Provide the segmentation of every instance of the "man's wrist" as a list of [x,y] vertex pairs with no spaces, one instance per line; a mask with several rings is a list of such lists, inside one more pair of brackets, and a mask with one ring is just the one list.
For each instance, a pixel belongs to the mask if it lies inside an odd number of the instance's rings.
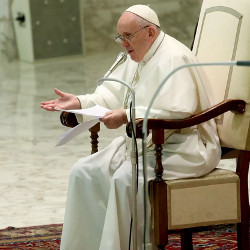
[[78,96],[76,96],[77,100],[79,104],[79,109],[82,109],[81,102]]

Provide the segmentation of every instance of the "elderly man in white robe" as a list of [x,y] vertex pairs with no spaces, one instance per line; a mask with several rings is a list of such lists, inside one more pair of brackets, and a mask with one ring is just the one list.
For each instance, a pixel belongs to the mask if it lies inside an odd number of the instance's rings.
[[[130,226],[132,211],[132,170],[130,158],[131,139],[126,136],[124,128],[124,135],[114,139],[110,145],[97,153],[81,159],[74,165],[70,176],[65,216],[61,244],[61,250],[78,250],[82,249],[95,250],[129,250]],[[196,58],[190,50],[178,41],[161,31],[158,17],[152,9],[144,5],[134,5],[124,11],[117,23],[117,29],[118,35],[115,39],[126,51],[129,56],[109,77],[125,81],[133,86],[135,91],[135,102],[136,118],[143,118],[152,95],[167,74],[180,65],[197,62]],[[215,124],[213,120],[185,129],[172,131],[163,146],[164,179],[175,179],[201,176],[206,174],[216,167],[220,158],[220,147]],[[174,119],[186,118],[210,106],[206,93],[208,87],[207,80],[200,68],[186,68],[173,75],[163,87],[150,112],[149,118]],[[102,85],[97,87],[94,93],[77,96],[55,89],[55,93],[61,98],[42,103],[41,107],[52,112],[55,107],[65,109],[79,109],[99,105],[110,109],[101,120],[110,129],[115,129],[129,122],[129,104],[131,100],[131,94],[125,86],[112,81],[105,81]],[[138,250],[143,248],[143,215],[142,210],[143,198],[142,157],[139,153],[138,208]],[[154,166],[155,158],[149,135],[148,140],[148,178],[152,179],[154,175]]]

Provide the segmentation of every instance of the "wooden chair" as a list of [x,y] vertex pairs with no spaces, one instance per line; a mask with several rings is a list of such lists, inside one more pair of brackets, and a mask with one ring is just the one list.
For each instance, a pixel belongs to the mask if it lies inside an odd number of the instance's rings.
[[[180,129],[192,126],[206,121],[231,110],[236,115],[244,114],[246,102],[242,100],[227,100],[201,113],[180,121],[168,120],[149,119],[148,124],[148,129],[152,130],[152,137],[156,152],[155,179],[149,183],[149,190],[154,226],[154,243],[160,249],[164,249],[168,242],[168,231],[171,230],[181,229],[181,248],[189,250],[192,249],[192,229],[205,226],[223,224],[237,223],[238,248],[249,250],[249,211],[248,188],[248,171],[250,159],[250,152],[246,150],[240,150],[238,156],[236,172],[220,169],[215,169],[204,177],[165,181],[162,177],[163,170],[161,158],[162,145],[164,142],[164,129]],[[136,120],[137,133],[140,135],[143,119]]]
[[[156,153],[155,179],[149,183],[149,188],[154,228],[154,244],[160,249],[164,249],[168,242],[168,230],[180,229],[181,235],[181,248],[191,250],[192,246],[192,232],[194,228],[212,225],[237,223],[237,231],[238,249],[249,250],[249,209],[248,186],[248,173],[250,158],[250,128],[249,124],[250,118],[250,68],[216,67],[204,68],[211,82],[212,94],[215,98],[215,105],[209,109],[184,120],[162,120],[148,119],[148,129],[152,130],[152,135]],[[237,150],[237,161],[236,172],[217,168],[210,173],[203,177],[168,181],[163,180],[162,175],[163,170],[161,160],[161,153],[165,129],[180,129],[204,122],[212,118],[216,119],[220,139],[223,147]],[[250,34],[250,0],[203,0],[198,26],[193,46],[193,50],[201,62],[243,60],[250,60],[250,44],[249,40]],[[62,124],[72,127],[78,124],[73,114],[62,112],[61,117]],[[92,154],[98,150],[98,133],[101,128],[96,125],[91,131]],[[141,134],[143,119],[137,119],[136,124],[137,135]],[[127,134],[131,136],[130,124],[127,124]]]

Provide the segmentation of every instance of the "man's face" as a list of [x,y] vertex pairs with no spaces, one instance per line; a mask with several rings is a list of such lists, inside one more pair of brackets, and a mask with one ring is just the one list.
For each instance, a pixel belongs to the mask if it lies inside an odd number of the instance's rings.
[[128,36],[132,34],[134,34],[129,38],[131,39],[123,39],[121,45],[127,52],[130,56],[132,60],[136,62],[140,62],[143,58],[145,54],[146,54],[152,43],[151,39],[150,38],[149,31],[150,27],[146,26],[145,28],[137,23],[136,18],[137,18],[135,14],[129,12],[125,12],[120,18],[117,24],[117,30],[118,34],[124,37]]

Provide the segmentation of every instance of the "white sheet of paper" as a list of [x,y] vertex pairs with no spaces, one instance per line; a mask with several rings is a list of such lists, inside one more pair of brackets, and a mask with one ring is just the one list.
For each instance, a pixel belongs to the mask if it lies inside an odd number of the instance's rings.
[[78,124],[76,127],[72,128],[60,136],[60,140],[57,144],[56,146],[60,146],[63,145],[71,140],[77,136],[81,133],[87,130],[99,122],[99,118],[97,118],[92,120],[91,120]]
[[84,115],[93,116],[100,118],[104,116],[106,112],[110,111],[110,110],[104,107],[97,105],[89,108],[83,109],[66,110],[57,108],[54,109],[60,111],[64,111],[72,113]]
[[99,118],[102,118],[105,114],[106,112],[110,111],[110,110],[101,106],[97,105],[90,108],[84,109],[67,110],[56,108],[54,109],[60,111],[64,111],[77,114],[92,116],[96,117],[96,119],[92,119],[81,123],[76,126],[77,127],[72,128],[63,134],[59,136],[60,140],[57,144],[56,146],[60,146],[68,142],[77,136],[81,133],[87,130],[99,122]]

